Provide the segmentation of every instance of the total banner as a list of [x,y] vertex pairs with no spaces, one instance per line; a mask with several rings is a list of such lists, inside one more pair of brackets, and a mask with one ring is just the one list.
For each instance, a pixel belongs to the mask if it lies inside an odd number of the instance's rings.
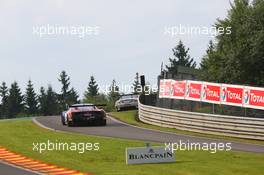
[[201,101],[201,96],[202,82],[196,81],[189,81],[189,79],[186,83],[186,88],[185,99],[188,100],[197,101]]
[[202,94],[201,101],[203,102],[207,102],[211,103],[220,104],[221,102],[220,96],[221,90],[221,84],[213,83],[203,82],[202,85]]
[[170,96],[171,92],[171,81],[173,80],[167,79],[163,79],[165,80],[160,80],[160,87],[159,94],[159,98],[170,98],[171,94]]
[[249,108],[260,109],[264,110],[264,88],[256,87],[244,86],[227,84],[223,84],[206,82],[186,80],[177,80],[165,79],[160,81],[160,85],[159,98],[166,98],[183,99],[188,100],[205,102],[209,103],[220,104],[236,106]]
[[243,104],[244,107],[260,109],[264,110],[264,88],[250,87],[246,87],[248,86],[244,87]]
[[171,83],[171,98],[180,99],[184,99],[185,97],[185,91],[186,85],[186,81],[178,81],[172,80]]
[[221,104],[237,106],[243,106],[243,92],[244,88],[243,86],[231,85],[226,84],[222,84],[221,87]]

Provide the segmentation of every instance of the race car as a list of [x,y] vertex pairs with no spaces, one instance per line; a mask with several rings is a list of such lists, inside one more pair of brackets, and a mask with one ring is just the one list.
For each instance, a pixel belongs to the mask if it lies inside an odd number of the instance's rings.
[[100,105],[88,104],[75,104],[68,107],[70,108],[66,111],[63,111],[61,114],[61,121],[63,125],[73,126],[78,125],[100,125],[105,126],[106,124],[106,114],[104,110],[96,107]]
[[122,95],[119,100],[118,99],[115,103],[115,107],[117,111],[120,111],[126,109],[134,109],[138,108],[138,95],[130,94],[125,94],[127,95]]

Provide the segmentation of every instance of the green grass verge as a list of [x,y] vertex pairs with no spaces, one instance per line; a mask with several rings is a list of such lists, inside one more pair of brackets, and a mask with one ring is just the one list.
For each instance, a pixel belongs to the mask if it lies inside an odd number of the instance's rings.
[[[121,139],[117,139],[102,137],[90,136],[72,133],[72,134],[50,131],[37,126],[30,120],[13,120],[11,121],[4,121],[0,122],[0,145],[6,147],[11,150],[22,154],[34,159],[36,159],[61,166],[86,172],[90,172],[96,175],[173,175],[224,175],[231,175],[245,174],[250,175],[263,174],[264,170],[263,162],[264,158],[264,154],[237,152],[218,152],[214,154],[202,151],[191,151],[177,152],[176,155],[177,163],[161,164],[129,165],[125,165],[125,147],[131,147],[144,146],[145,142]],[[65,142],[93,142],[91,143],[100,142],[100,151],[92,151],[81,154],[69,151],[47,151],[41,154],[32,150],[33,146],[32,147],[33,142],[47,142],[47,140]]]
[[137,126],[146,128],[158,130],[163,131],[176,133],[181,134],[191,135],[203,137],[206,137],[214,139],[222,139],[232,141],[248,143],[259,144],[264,144],[264,141],[255,140],[245,139],[236,138],[230,137],[220,136],[208,134],[204,134],[193,132],[185,131],[172,128],[159,127],[159,126],[152,125],[145,123],[136,120],[135,117],[137,114],[137,110],[129,110],[131,111],[115,112],[111,112],[110,115],[115,118],[126,123]]

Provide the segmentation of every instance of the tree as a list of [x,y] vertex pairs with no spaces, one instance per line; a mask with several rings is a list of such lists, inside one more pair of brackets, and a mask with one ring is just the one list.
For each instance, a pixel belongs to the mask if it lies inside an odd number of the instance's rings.
[[28,82],[28,84],[26,89],[25,102],[25,109],[27,114],[37,114],[38,110],[38,107],[37,96],[34,90],[33,85],[30,79]]
[[85,93],[85,98],[88,99],[92,97],[94,97],[98,95],[98,91],[99,89],[97,84],[94,78],[94,76],[91,76],[90,79],[90,83],[89,81],[88,87]]
[[47,115],[51,115],[58,114],[59,112],[59,105],[57,95],[53,90],[51,85],[49,85],[47,90],[45,91],[44,87],[41,87],[40,90],[40,94],[38,98],[38,99],[40,106],[40,110],[41,114],[47,116]]
[[66,73],[66,71],[62,71],[59,78],[58,79],[59,83],[60,81],[62,85],[61,92],[61,94],[59,94],[59,101],[61,109],[66,109],[66,104],[69,104],[69,100],[70,92],[69,88],[70,84],[70,78]]
[[23,103],[23,96],[19,87],[18,86],[17,82],[15,82],[11,84],[11,87],[9,91],[9,97],[8,95],[7,105],[8,113],[9,117],[15,117],[15,116],[23,111],[24,104]]
[[120,98],[119,87],[117,85],[116,81],[114,80],[113,80],[111,85],[109,89],[108,98],[108,100],[112,103],[114,103],[117,99],[118,101],[119,96]]
[[217,52],[214,43],[211,41],[210,40],[206,53],[208,53],[204,56],[203,57],[200,64],[201,74],[200,72],[200,77],[202,80],[209,81],[222,82],[222,73],[220,72],[221,66],[220,62],[218,61],[221,59],[221,55]]
[[68,101],[69,102],[67,104],[71,105],[72,104],[79,103],[79,99],[78,101],[79,96],[77,92],[74,88],[71,88],[69,92]]
[[139,74],[137,71],[136,75],[133,85],[133,94],[139,94],[138,89],[140,87],[141,87],[139,80]]
[[203,79],[207,81],[209,80],[218,82],[238,84],[245,84],[259,86],[264,86],[264,53],[263,49],[264,41],[264,0],[255,0],[251,2],[247,0],[235,0],[231,5],[231,7],[226,18],[222,20],[217,20],[215,26],[218,28],[224,28],[231,27],[231,33],[225,33],[216,37],[216,41],[213,52],[206,53],[204,61],[201,62],[201,70],[205,73],[209,74],[208,76],[204,76]]
[[0,114],[1,116],[0,115],[1,118],[5,118],[7,113],[8,96],[8,87],[7,87],[5,82],[2,82],[1,86],[0,87],[0,91],[1,103]]
[[70,90],[70,78],[66,73],[66,71],[62,71],[59,78],[58,79],[60,83],[61,81],[62,86],[61,90],[61,94],[59,94],[59,98],[60,108],[63,110],[67,109],[66,108],[66,104],[69,105],[79,102],[78,97],[79,99],[78,93],[74,90],[76,89],[72,88]]
[[170,64],[171,65],[166,65],[166,68],[168,72],[173,74],[177,74],[177,68],[178,66],[182,66],[194,68],[196,67],[196,63],[193,58],[191,58],[188,52],[189,52],[189,48],[186,49],[182,41],[180,40],[177,46],[172,49],[174,58],[169,58]]
[[38,97],[39,107],[40,113],[44,115],[46,113],[47,109],[46,103],[47,99],[47,95],[44,87],[41,87],[40,90],[40,95]]
[[58,102],[57,95],[53,90],[51,85],[49,85],[46,93],[46,109],[44,115],[51,115],[58,114]]

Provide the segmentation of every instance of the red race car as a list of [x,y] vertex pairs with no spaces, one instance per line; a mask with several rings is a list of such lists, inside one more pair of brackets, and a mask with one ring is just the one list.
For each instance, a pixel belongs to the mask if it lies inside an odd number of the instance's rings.
[[98,106],[102,106],[104,105],[85,104],[75,104],[68,107],[70,108],[66,111],[62,112],[61,116],[61,120],[63,125],[73,126],[78,125],[98,125],[105,126],[106,124],[106,114],[104,110],[97,107]]

